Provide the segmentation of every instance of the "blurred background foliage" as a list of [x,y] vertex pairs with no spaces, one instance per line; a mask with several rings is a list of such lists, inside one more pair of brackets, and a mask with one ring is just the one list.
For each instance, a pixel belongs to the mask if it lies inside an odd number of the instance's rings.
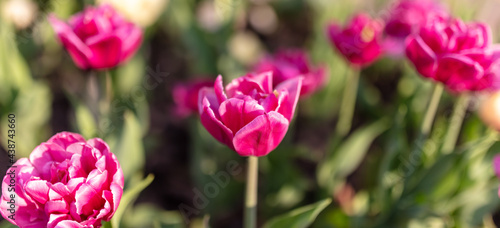
[[[293,123],[285,139],[275,151],[261,159],[259,194],[259,227],[464,227],[493,227],[500,222],[497,190],[499,185],[491,167],[491,159],[500,149],[496,136],[483,125],[474,112],[481,97],[475,97],[467,115],[457,150],[453,154],[441,155],[438,148],[447,127],[455,97],[445,91],[430,139],[423,145],[414,145],[432,87],[432,82],[424,80],[402,59],[382,59],[362,72],[352,131],[345,139],[335,138],[334,131],[345,78],[352,72],[343,59],[333,51],[325,35],[325,27],[329,21],[343,22],[355,12],[366,11],[373,15],[382,15],[392,2],[381,0],[168,0],[155,24],[145,28],[145,38],[140,51],[126,64],[111,71],[113,94],[109,117],[97,115],[99,102],[103,95],[102,78],[96,72],[78,70],[57,41],[46,17],[50,12],[65,19],[94,1],[34,0],[37,10],[33,23],[22,29],[0,16],[0,124],[1,148],[0,171],[5,172],[7,164],[5,148],[8,113],[16,114],[17,157],[27,157],[33,148],[58,131],[76,131],[87,138],[100,137],[107,141],[122,165],[126,177],[125,193],[120,210],[111,223],[125,227],[222,227],[241,227],[246,161],[213,139],[194,116],[183,120],[174,114],[171,91],[173,83],[203,76],[215,78],[219,73],[224,76],[225,82],[242,75],[265,53],[287,48],[302,48],[308,50],[314,62],[327,64],[330,76],[329,84],[321,91],[300,103]],[[443,0],[453,14],[465,20],[479,20],[488,23],[497,35],[500,24],[499,2],[494,0]],[[206,196],[206,188],[215,184],[219,187],[213,196]],[[229,174],[227,184],[216,182],[221,173]],[[423,151],[416,158],[412,153],[415,149]],[[0,227],[11,227],[4,220]],[[136,14],[148,14],[145,10]]]

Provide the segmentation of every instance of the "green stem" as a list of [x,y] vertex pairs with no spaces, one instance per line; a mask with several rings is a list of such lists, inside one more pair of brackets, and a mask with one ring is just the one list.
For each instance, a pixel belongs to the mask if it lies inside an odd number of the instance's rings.
[[443,92],[443,85],[439,83],[435,83],[434,86],[433,92],[428,104],[427,108],[421,128],[420,134],[425,138],[428,136],[431,130],[435,117],[441,97]]
[[257,198],[258,176],[258,157],[254,156],[250,156],[248,159],[247,185],[246,190],[245,210],[244,213],[244,228],[255,228],[257,224]]
[[458,138],[463,122],[470,100],[470,95],[465,93],[460,96],[455,104],[452,116],[451,116],[448,128],[444,141],[443,146],[441,152],[444,154],[448,154],[452,152],[455,148]]
[[359,85],[360,69],[354,69],[352,74],[347,76],[340,109],[339,114],[339,120],[337,124],[336,131],[336,135],[342,137],[347,135],[351,129],[352,121],[355,108],[358,86]]
[[[98,122],[100,127],[108,125],[103,122],[104,121],[108,120],[111,116],[111,105],[113,97],[112,80],[111,76],[110,71],[106,71],[101,75],[100,79],[101,83],[100,87],[99,104],[99,115]],[[100,129],[102,134],[106,135],[108,133],[106,129]]]

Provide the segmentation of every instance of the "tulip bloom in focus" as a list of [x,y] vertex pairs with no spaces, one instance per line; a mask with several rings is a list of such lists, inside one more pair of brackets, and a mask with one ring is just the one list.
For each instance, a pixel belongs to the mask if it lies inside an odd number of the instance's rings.
[[301,92],[301,96],[308,95],[318,90],[326,83],[327,75],[325,67],[314,68],[310,62],[308,54],[301,50],[287,50],[278,52],[273,56],[267,56],[260,61],[254,68],[254,72],[261,73],[272,71],[273,73],[273,87],[289,79],[297,77],[303,77]]
[[421,75],[443,83],[452,91],[456,92],[469,91],[477,91],[492,88],[496,72],[498,56],[496,48],[490,48],[491,40],[490,28],[486,24],[478,23],[465,23],[458,19],[452,19],[450,20],[436,20],[422,28],[418,34],[412,35],[406,40],[406,55]]
[[384,50],[385,52],[394,56],[400,56],[404,55],[405,45],[405,40],[408,36],[419,32],[421,27],[435,20],[449,18],[449,14],[437,1],[431,0],[401,0],[391,8],[385,18],[385,27],[384,31],[385,35],[384,42]]
[[354,16],[348,24],[343,28],[336,24],[329,25],[327,30],[330,41],[337,49],[351,64],[362,67],[370,64],[378,58],[382,53],[381,41],[383,29],[383,21],[372,19],[369,15],[360,13]]
[[76,65],[83,69],[105,69],[112,68],[124,62],[136,52],[140,45],[142,40],[142,30],[134,24],[126,21],[119,15],[115,11],[110,5],[102,5],[98,7],[88,7],[82,12],[71,17],[67,23],[60,20],[53,15],[49,16],[49,20],[60,40],[62,44],[69,53]]
[[284,81],[273,88],[273,77],[271,72],[255,75],[249,75],[235,79],[225,87],[225,93],[223,87],[222,76],[218,77],[213,88],[203,88],[199,94],[199,110],[201,122],[210,134],[219,141],[234,150],[242,156],[265,156],[277,147],[284,137],[287,131],[295,109],[300,93],[300,89],[302,85],[302,78],[294,78]]
[[198,79],[187,82],[184,82],[175,84],[173,88],[172,95],[176,106],[175,108],[175,112],[178,116],[182,117],[186,117],[191,114],[198,112],[198,96],[199,92],[202,88],[207,87],[213,86],[215,80],[203,79]]
[[[101,220],[109,221],[118,207],[123,193],[124,179],[120,165],[105,142],[98,138],[86,141],[81,135],[67,132],[62,132],[54,136],[34,149],[29,158],[21,158],[8,170],[2,184],[2,197],[0,201],[0,212],[5,219],[20,227],[46,227],[50,228],[57,227],[101,227]],[[11,196],[15,192],[15,215],[14,219],[9,218],[11,206]],[[15,182],[14,191],[8,186],[14,181]]]

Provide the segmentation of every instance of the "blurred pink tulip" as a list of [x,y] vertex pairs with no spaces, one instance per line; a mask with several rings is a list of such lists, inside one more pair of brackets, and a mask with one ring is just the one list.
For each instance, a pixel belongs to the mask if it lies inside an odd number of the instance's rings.
[[[118,207],[123,193],[124,179],[120,165],[106,143],[98,138],[86,141],[81,135],[67,132],[63,132],[55,135],[45,143],[43,143],[34,149],[29,158],[21,158],[9,169],[2,182],[2,197],[0,201],[0,212],[5,219],[22,228],[27,227],[39,228],[44,227],[52,228],[57,227],[101,227],[101,220],[109,221]],[[12,209],[12,201],[11,194],[15,194],[15,217],[9,218],[11,212],[7,209]]]
[[62,44],[69,53],[76,65],[83,69],[106,69],[114,67],[125,61],[135,53],[141,44],[142,38],[142,30],[137,26],[124,20],[120,15],[118,15],[112,7],[108,5],[102,5],[98,7],[88,7],[82,12],[77,14],[70,18],[68,24],[52,15],[49,16],[49,21],[57,34]]
[[443,83],[452,91],[456,92],[484,90],[492,87],[495,83],[497,63],[498,59],[498,48],[491,48],[491,36],[489,27],[481,23],[472,23],[466,24],[458,19],[453,19],[449,20],[436,20],[422,28],[418,34],[410,35],[406,41],[406,55],[421,75]]
[[186,117],[193,113],[198,113],[198,96],[199,92],[202,88],[207,87],[213,86],[215,80],[207,79],[196,79],[191,81],[185,82],[181,82],[174,85],[172,95],[176,106],[175,109],[175,113],[180,117]]
[[344,28],[334,23],[329,25],[327,30],[330,41],[345,58],[353,65],[362,67],[370,64],[378,58],[382,53],[382,42],[383,22],[373,18],[366,14],[361,13],[354,16],[348,24]]
[[405,39],[410,35],[419,32],[421,27],[434,20],[449,18],[449,14],[436,0],[399,0],[389,11],[385,18],[386,24],[385,23],[384,51],[388,54],[397,57],[404,55],[405,45]]
[[297,77],[303,77],[301,92],[301,96],[306,96],[320,89],[327,81],[327,74],[325,66],[316,68],[311,64],[307,53],[301,50],[284,50],[278,52],[273,56],[267,56],[260,61],[254,68],[254,72],[261,73],[272,71],[273,73],[273,86],[276,86],[286,80]]
[[299,97],[302,83],[302,78],[298,77],[287,80],[279,84],[273,90],[273,79],[272,72],[268,72],[257,75],[249,75],[238,78],[233,81],[225,87],[225,93],[223,87],[222,76],[218,77],[213,88],[203,88],[199,94],[199,111],[202,123],[211,135],[219,141],[234,150],[242,156],[265,156],[277,147],[285,136]]

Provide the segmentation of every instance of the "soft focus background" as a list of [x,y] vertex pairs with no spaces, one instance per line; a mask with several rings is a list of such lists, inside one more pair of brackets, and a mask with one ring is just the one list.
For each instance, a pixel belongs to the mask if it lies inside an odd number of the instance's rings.
[[[475,97],[466,116],[457,154],[436,159],[437,143],[443,138],[455,98],[445,91],[430,139],[425,145],[418,145],[423,151],[423,157],[412,158],[410,150],[422,121],[432,84],[418,76],[405,60],[384,58],[362,72],[352,131],[342,145],[331,145],[345,78],[351,72],[346,63],[331,47],[325,35],[325,26],[332,21],[343,22],[355,12],[365,11],[374,16],[382,16],[393,1],[370,0],[199,0],[97,1],[102,2],[119,2],[121,12],[133,16],[134,20],[145,27],[145,36],[141,49],[129,62],[112,71],[113,102],[111,119],[99,120],[88,107],[99,97],[99,78],[92,72],[78,69],[58,42],[47,20],[50,12],[65,19],[95,1],[38,0],[0,0],[0,173],[5,173],[8,161],[5,150],[8,113],[16,114],[16,128],[17,158],[25,157],[39,144],[59,131],[74,131],[87,138],[100,137],[106,140],[120,161],[125,173],[126,188],[139,192],[147,184],[142,180],[151,173],[155,179],[137,197],[133,197],[121,220],[122,227],[203,227],[206,223],[213,227],[242,227],[246,160],[214,140],[201,125],[196,115],[185,118],[176,115],[172,94],[173,83],[202,77],[214,78],[220,73],[227,82],[242,75],[264,54],[287,48],[300,48],[308,51],[314,63],[328,65],[330,81],[324,89],[299,103],[295,119],[285,139],[275,151],[261,159],[259,187],[259,227],[274,217],[329,197],[334,200],[318,217],[311,227],[493,227],[500,222],[500,201],[497,194],[499,184],[491,167],[492,156],[500,151],[500,144],[487,137],[487,129],[474,112],[482,97]],[[500,23],[500,0],[450,0],[441,2],[455,15],[467,21],[476,20],[487,22],[492,28],[497,43]],[[409,191],[401,191],[405,185],[412,186]],[[319,213],[311,208],[304,208],[312,214]],[[0,227],[11,227],[4,220]]]

